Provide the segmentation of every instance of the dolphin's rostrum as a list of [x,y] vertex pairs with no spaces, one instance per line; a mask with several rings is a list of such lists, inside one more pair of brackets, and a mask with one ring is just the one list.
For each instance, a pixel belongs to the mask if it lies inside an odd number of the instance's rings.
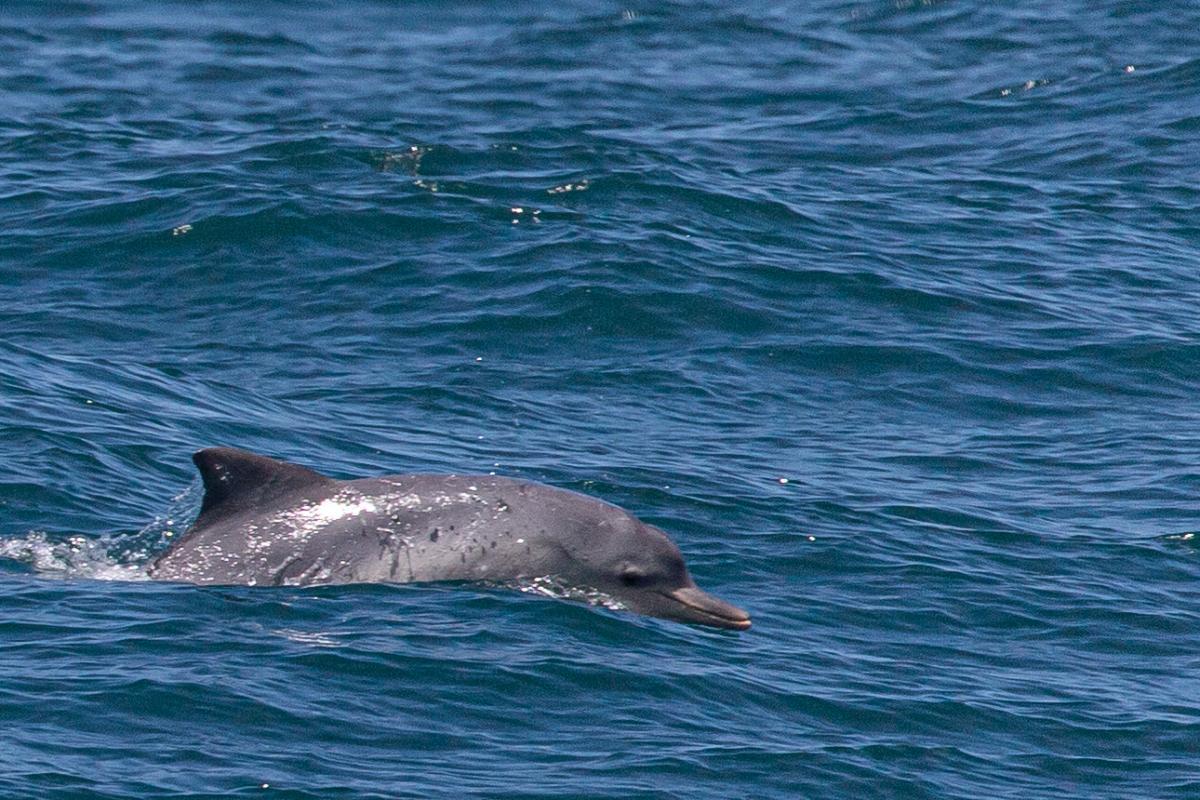
[[414,474],[340,481],[303,467],[233,448],[209,448],[193,454],[206,489],[200,513],[192,527],[150,566],[153,578],[207,584],[292,585],[460,580],[506,582],[549,580],[560,586],[599,591],[636,613],[731,629],[747,629],[751,623],[747,613],[700,590],[691,579],[679,550],[665,533],[615,506],[578,493],[505,477]]

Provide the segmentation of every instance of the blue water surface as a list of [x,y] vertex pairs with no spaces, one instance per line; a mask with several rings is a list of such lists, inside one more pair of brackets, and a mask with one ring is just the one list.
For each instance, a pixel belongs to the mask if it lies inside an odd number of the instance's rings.
[[[1200,9],[1189,3],[1065,2],[557,3],[9,2],[0,9],[0,796],[7,798],[956,798],[1200,798],[1200,443]],[[146,581],[145,562],[187,527],[201,500],[190,452],[215,443],[254,449],[344,477],[412,471],[502,472],[585,492],[621,505],[672,533],[699,584],[754,614],[748,633],[702,629],[482,586],[194,587]]]

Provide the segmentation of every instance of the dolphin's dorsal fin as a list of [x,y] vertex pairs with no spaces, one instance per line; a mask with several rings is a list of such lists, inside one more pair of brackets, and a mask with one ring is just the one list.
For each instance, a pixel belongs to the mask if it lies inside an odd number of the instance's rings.
[[309,486],[315,487],[331,484],[333,480],[307,468],[235,448],[217,447],[194,452],[193,459],[201,475],[205,492],[196,526],[209,524],[219,517],[262,505],[285,494]]

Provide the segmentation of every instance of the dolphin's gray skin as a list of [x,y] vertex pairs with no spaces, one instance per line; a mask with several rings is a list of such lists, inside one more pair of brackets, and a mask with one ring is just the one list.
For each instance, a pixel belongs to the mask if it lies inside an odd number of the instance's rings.
[[150,566],[150,575],[157,579],[207,584],[292,585],[459,580],[517,582],[545,578],[569,588],[598,590],[636,613],[722,628],[747,629],[751,623],[747,613],[704,592],[695,585],[675,544],[660,530],[642,522],[616,506],[569,491],[503,477],[412,474],[344,481],[332,479],[300,466],[231,448],[210,448],[193,455],[206,489],[201,511],[193,526]]

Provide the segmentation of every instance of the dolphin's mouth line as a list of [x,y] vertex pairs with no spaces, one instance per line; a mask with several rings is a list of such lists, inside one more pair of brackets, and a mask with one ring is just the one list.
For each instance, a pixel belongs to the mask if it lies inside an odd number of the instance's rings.
[[716,626],[741,630],[745,630],[751,627],[751,621],[744,611],[741,617],[721,614],[713,610],[690,602],[670,592],[658,591],[657,593],[670,600],[688,609],[688,611],[706,620],[711,620]]

